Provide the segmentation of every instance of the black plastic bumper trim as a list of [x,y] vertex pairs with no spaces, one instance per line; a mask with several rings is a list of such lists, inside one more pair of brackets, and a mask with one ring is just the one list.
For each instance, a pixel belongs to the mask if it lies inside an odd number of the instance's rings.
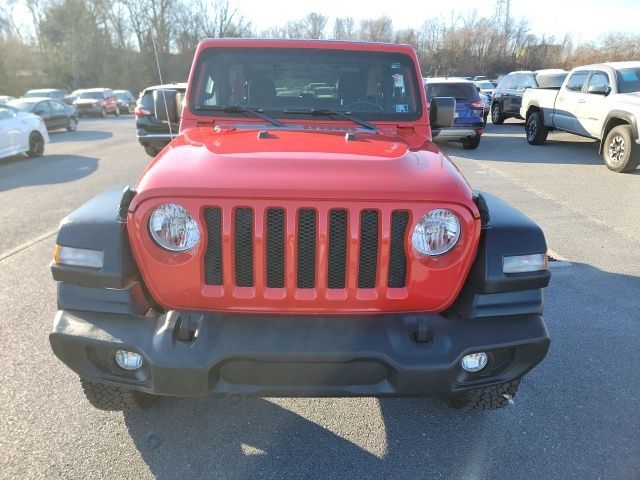
[[[504,383],[519,378],[540,362],[548,351],[549,337],[541,315],[530,315],[469,320],[449,320],[437,315],[425,314],[358,317],[325,317],[313,316],[251,317],[204,313],[196,316],[195,339],[189,342],[178,341],[180,314],[136,316],[60,310],[56,316],[50,340],[54,353],[80,376],[94,381],[119,385],[160,395],[197,396],[210,393],[276,396],[415,396],[449,393],[480,386]],[[477,351],[508,352],[510,362],[494,374],[475,377],[463,374],[459,366],[461,356]],[[111,360],[116,349],[132,350],[141,354],[145,362],[142,370],[135,375],[120,373]],[[429,342],[419,343],[415,341],[418,319],[426,321]]]

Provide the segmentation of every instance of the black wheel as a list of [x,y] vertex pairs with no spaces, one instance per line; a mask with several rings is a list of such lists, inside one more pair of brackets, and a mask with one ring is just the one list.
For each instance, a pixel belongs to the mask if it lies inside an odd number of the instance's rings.
[[107,116],[107,112],[105,107],[102,107],[100,114],[101,117],[104,118]]
[[521,380],[516,381],[499,385],[487,387],[466,391],[462,393],[454,395],[449,398],[449,405],[454,408],[468,411],[475,410],[491,410],[505,407],[509,404],[509,400],[515,397]]
[[80,380],[85,395],[89,402],[96,408],[109,411],[126,411],[150,408],[158,398],[155,396],[142,392],[100,383],[94,382],[81,378]]
[[67,124],[66,129],[68,132],[75,132],[77,128],[77,119],[73,117],[69,117]]
[[487,111],[488,112],[484,113],[483,118],[483,126],[485,126],[486,128],[488,117],[489,112]]
[[39,157],[43,155],[44,151],[44,140],[42,136],[39,132],[32,132],[29,137],[29,149],[27,153],[29,157]]
[[492,115],[492,123],[498,125],[504,124],[503,123],[505,119],[503,114],[502,109],[499,103],[495,102],[492,107],[491,113]]
[[605,164],[610,170],[621,173],[635,170],[640,164],[640,149],[633,139],[631,125],[619,125],[610,130],[604,141],[603,150],[603,156]]
[[543,117],[541,112],[536,111],[536,112],[531,113],[527,119],[525,126],[526,137],[529,144],[534,145],[541,145],[545,143],[548,135],[548,128],[544,124]]
[[463,139],[462,142],[463,148],[466,149],[472,150],[477,149],[480,143],[481,137],[481,135],[476,135],[474,136],[470,136]]
[[144,146],[145,151],[149,156],[154,157],[159,153],[159,150],[154,147],[150,146]]

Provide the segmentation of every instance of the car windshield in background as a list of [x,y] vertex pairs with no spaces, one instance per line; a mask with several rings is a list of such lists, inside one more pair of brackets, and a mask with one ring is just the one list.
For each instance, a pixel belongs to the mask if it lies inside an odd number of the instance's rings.
[[484,81],[476,83],[477,86],[482,89],[495,89],[495,87],[491,82],[487,81]]
[[621,69],[616,71],[618,84],[618,89],[619,93],[627,93],[640,92],[640,68],[629,68],[627,69]]
[[25,97],[45,97],[49,95],[49,92],[38,91],[35,91],[31,92],[27,92],[22,96]]
[[476,87],[474,84],[466,83],[433,83],[431,84],[427,83],[426,88],[426,94],[429,99],[436,97],[452,97],[458,100],[472,100],[478,98],[478,92]]
[[539,74],[535,77],[539,88],[560,88],[568,74],[569,73],[558,73],[556,74]]
[[129,95],[125,92],[115,92],[115,94],[118,99],[125,100],[129,99]]
[[103,97],[103,93],[101,92],[82,92],[79,94],[79,98],[84,99],[102,99]]
[[239,116],[238,110],[223,112],[214,107],[240,106],[265,111],[276,117],[289,117],[287,111],[295,113],[298,119],[302,110],[330,110],[351,113],[362,119],[389,120],[417,120],[421,115],[421,103],[417,77],[411,58],[397,53],[307,49],[290,49],[212,48],[201,56],[195,75],[194,93],[190,99],[190,107],[200,114]]
[[33,108],[36,102],[32,101],[27,101],[20,99],[16,99],[18,100],[13,100],[9,102],[8,101],[8,105],[18,110],[30,112]]

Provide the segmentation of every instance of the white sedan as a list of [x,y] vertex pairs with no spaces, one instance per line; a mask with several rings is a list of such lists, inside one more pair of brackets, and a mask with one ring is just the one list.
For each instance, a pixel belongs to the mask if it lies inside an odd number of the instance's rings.
[[2,158],[26,152],[30,157],[37,157],[43,155],[45,144],[49,142],[49,138],[46,127],[41,117],[31,113],[23,112],[7,106],[0,105],[0,158]]

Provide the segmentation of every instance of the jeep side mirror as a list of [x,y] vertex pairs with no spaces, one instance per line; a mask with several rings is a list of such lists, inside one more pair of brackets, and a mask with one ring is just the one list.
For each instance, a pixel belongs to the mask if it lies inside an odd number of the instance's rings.
[[180,94],[178,91],[170,89],[158,89],[153,92],[155,115],[158,120],[173,123],[178,123],[180,120],[182,105],[182,99]]
[[604,84],[596,84],[592,85],[589,85],[587,91],[589,93],[601,95],[608,95],[610,92],[610,88],[608,85]]
[[435,97],[430,101],[429,115],[431,128],[434,129],[449,128],[453,126],[456,106],[456,100],[452,97]]

